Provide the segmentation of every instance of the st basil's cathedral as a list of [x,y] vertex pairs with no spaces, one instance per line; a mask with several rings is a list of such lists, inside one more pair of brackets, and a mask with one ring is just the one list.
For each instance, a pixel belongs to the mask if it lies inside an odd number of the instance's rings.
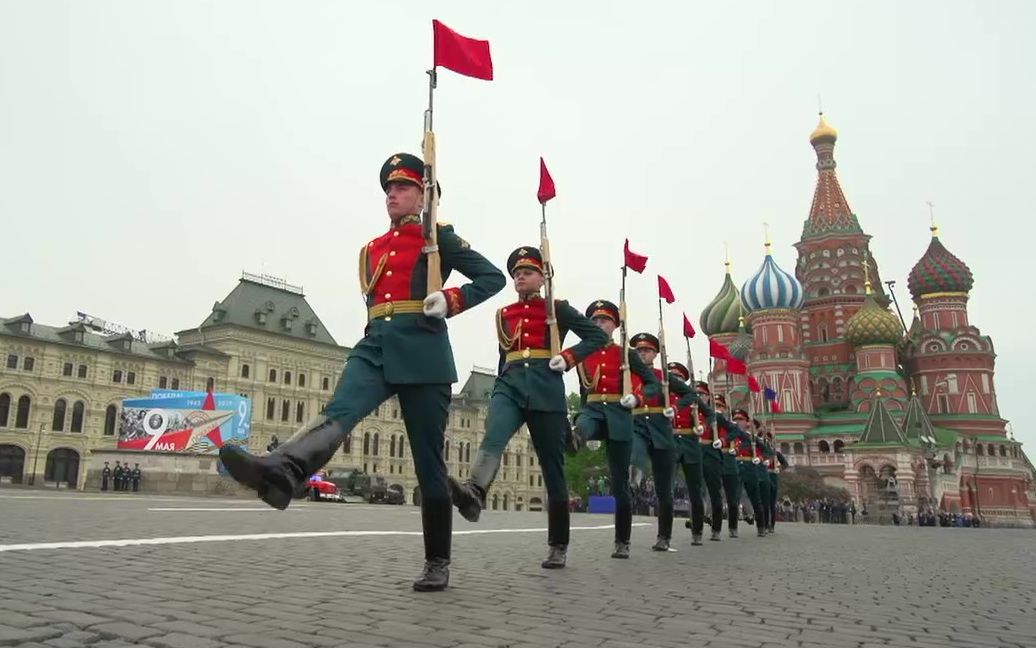
[[[810,211],[796,248],[798,255],[793,274],[779,267],[767,240],[764,259],[758,270],[739,289],[731,276],[729,261],[720,291],[700,315],[701,329],[743,363],[765,391],[750,392],[746,376],[726,371],[726,361],[716,360],[708,379],[718,393],[724,393],[730,406],[748,408],[774,432],[777,444],[792,465],[813,467],[829,485],[845,488],[858,507],[881,519],[927,511],[977,515],[985,524],[1036,527],[1036,495],[1033,466],[1008,430],[997,404],[994,376],[995,354],[992,340],[969,321],[967,305],[974,278],[968,266],[945,247],[933,223],[928,248],[909,272],[908,289],[915,305],[911,324],[891,310],[891,292],[886,294],[869,241],[838,182],[834,154],[838,132],[822,117],[809,139],[817,157],[817,181]],[[776,406],[763,397],[767,389]]]

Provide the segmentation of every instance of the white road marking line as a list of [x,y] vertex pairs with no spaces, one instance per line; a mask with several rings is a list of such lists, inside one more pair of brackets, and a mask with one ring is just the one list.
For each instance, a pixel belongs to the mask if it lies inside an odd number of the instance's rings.
[[[220,508],[212,507],[205,508],[203,507],[196,507],[192,508],[186,507],[171,507],[161,508],[148,508],[147,511],[160,512],[273,512],[277,509],[266,507],[261,508],[229,507]],[[294,507],[287,510],[295,511],[304,510],[310,510],[304,507]]]
[[[422,531],[386,531],[370,530],[365,531],[297,532],[256,534],[191,536],[105,540],[32,543],[0,545],[0,553],[5,552],[53,549],[75,549],[180,544],[250,540],[263,540],[309,538],[383,536],[422,536]],[[497,529],[483,529],[454,531],[452,535],[479,535],[547,532],[547,528]],[[594,526],[571,526],[572,531],[612,530],[613,524]],[[634,523],[633,527],[652,526],[647,523]]]

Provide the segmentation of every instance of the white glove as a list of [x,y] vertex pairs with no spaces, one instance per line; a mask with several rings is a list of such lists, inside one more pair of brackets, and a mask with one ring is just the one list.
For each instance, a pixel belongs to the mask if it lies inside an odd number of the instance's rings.
[[704,427],[701,424],[697,425],[695,429],[695,433],[699,436],[703,436],[704,431]]
[[761,461],[759,457],[754,457],[752,461],[753,464],[758,465],[762,462]]
[[715,439],[712,443],[712,447],[716,449],[721,449],[722,447],[722,440],[720,439]]
[[628,409],[632,409],[636,407],[637,403],[637,399],[635,395],[631,394],[626,394],[621,397],[620,402],[621,406]]
[[730,448],[728,451],[730,455],[735,456],[737,455],[737,450],[735,449],[737,448],[731,447]]
[[437,291],[426,297],[423,302],[423,312],[426,316],[439,319],[443,319],[447,316],[448,307],[446,298],[443,292]]
[[674,407],[666,407],[663,411],[664,416],[669,419],[674,419],[676,413]]
[[560,354],[552,357],[549,361],[548,365],[551,370],[560,373],[564,373],[568,368],[567,360]]

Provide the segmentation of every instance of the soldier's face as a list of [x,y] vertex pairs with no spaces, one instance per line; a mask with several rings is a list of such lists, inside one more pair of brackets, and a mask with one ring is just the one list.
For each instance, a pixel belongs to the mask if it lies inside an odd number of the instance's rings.
[[538,293],[544,284],[544,276],[537,271],[527,268],[518,268],[513,275],[514,286],[516,291],[520,294]]
[[644,348],[638,348],[637,351],[641,359],[645,364],[649,366],[653,365],[654,361],[657,356],[657,352],[652,349]]
[[745,430],[747,426],[748,422],[746,419],[740,418],[735,418],[734,421],[738,426],[741,430]]
[[423,190],[414,184],[407,182],[392,182],[387,185],[385,201],[387,212],[393,222],[409,215],[421,213],[423,206]]
[[596,317],[591,320],[610,337],[618,326],[611,318],[605,317]]

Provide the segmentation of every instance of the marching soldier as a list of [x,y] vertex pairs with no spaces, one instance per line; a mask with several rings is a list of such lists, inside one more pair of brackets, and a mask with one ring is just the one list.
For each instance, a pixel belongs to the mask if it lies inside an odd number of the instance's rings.
[[728,511],[728,529],[730,538],[737,538],[741,495],[741,481],[737,457],[737,449],[739,445],[751,442],[751,437],[741,430],[742,429],[725,417],[727,406],[724,398],[718,396],[716,407],[718,414],[723,415],[720,419],[727,431],[726,448],[722,453],[721,479]]
[[[752,436],[749,441],[737,443],[737,460],[739,464],[739,472],[742,484],[751,504],[759,538],[766,536],[765,515],[760,494],[759,471],[757,467],[761,462],[761,456],[757,456],[756,452],[757,444]],[[732,418],[739,428],[747,435],[750,418],[748,411],[739,408],[732,411]]]
[[779,472],[788,467],[788,463],[784,455],[778,450],[771,430],[766,433],[767,442],[772,451],[772,455],[767,461],[768,480],[770,488],[769,505],[769,523],[768,532],[772,535],[775,531],[776,515],[779,486]]
[[661,349],[658,337],[649,333],[638,333],[631,338],[630,345],[636,351],[643,363],[651,369],[659,383],[665,379],[668,383],[670,403],[663,403],[664,396],[647,396],[642,390],[644,383],[634,378],[634,391],[641,403],[633,410],[634,424],[634,465],[640,466],[650,462],[658,504],[658,534],[653,551],[668,551],[671,543],[673,516],[673,481],[677,446],[675,441],[673,420],[680,397],[692,395],[692,390],[667,367],[665,371],[653,368],[653,364]]
[[765,429],[758,419],[753,418],[752,422],[755,429],[755,456],[759,460],[753,463],[757,473],[759,492],[759,497],[764,517],[763,535],[768,535],[768,530],[772,526],[771,511],[771,485],[767,467],[768,463],[773,456],[773,450],[766,439]]
[[[451,550],[452,513],[443,448],[452,384],[457,376],[445,320],[471,308],[500,291],[506,283],[503,274],[444,223],[436,224],[437,230],[424,231],[421,215],[424,205],[424,162],[414,155],[399,153],[389,158],[381,168],[380,178],[391,228],[361,248],[359,258],[360,287],[368,308],[368,322],[363,337],[353,348],[333,396],[325,410],[267,456],[257,457],[229,444],[220,449],[220,457],[232,478],[256,491],[260,499],[276,509],[284,509],[313,473],[325,465],[361,419],[394,394],[399,399],[422,496],[421,507],[425,554],[425,568],[413,587],[419,591],[440,591],[448,585]],[[454,269],[472,280],[460,287],[429,292],[429,273],[440,272],[444,280]],[[440,258],[439,268],[429,268],[430,259]],[[428,246],[437,234],[437,249]]]
[[[711,541],[720,541],[723,517],[723,492],[726,492],[730,535],[737,538],[737,518],[739,490],[736,480],[724,479],[724,473],[732,468],[736,475],[736,459],[730,452],[740,433],[736,425],[725,417],[726,405],[725,397],[718,393],[713,400],[714,410],[707,407],[703,408],[703,417],[707,415],[709,420],[703,422],[701,441],[703,459],[702,466],[704,482],[708,490],[711,507]],[[707,396],[710,392],[707,383],[700,381],[697,385],[699,397]],[[701,526],[696,540],[701,543]]]
[[108,491],[109,487],[109,483],[111,479],[112,475],[112,471],[109,466],[109,462],[105,461],[103,468],[101,472],[101,491]]
[[[700,420],[695,422],[692,404],[686,404],[686,399],[675,400],[676,414],[673,424],[674,436],[675,462],[683,471],[687,487],[690,511],[688,520],[684,526],[692,530],[692,546],[700,546],[702,530],[704,525],[704,512],[702,486],[702,451],[698,436],[702,433]],[[669,362],[669,369],[673,374],[685,380],[690,380],[690,371],[680,362]],[[699,409],[702,404],[698,398]],[[699,417],[703,416],[700,408]]]
[[133,492],[139,492],[139,486],[142,474],[139,467],[139,463],[136,463],[134,468],[130,474],[130,478],[132,483],[132,488]]
[[[578,441],[601,440],[605,443],[611,479],[611,491],[616,503],[615,516],[615,548],[611,558],[629,559],[632,518],[632,495],[629,478],[629,472],[633,438],[633,419],[631,411],[640,403],[635,393],[623,393],[623,354],[631,372],[645,382],[640,392],[646,396],[657,396],[660,392],[658,380],[653,371],[641,361],[639,355],[610,341],[606,346],[593,353],[578,365],[580,380],[582,408],[576,420],[576,437]],[[614,303],[604,300],[597,300],[586,309],[586,316],[602,329],[609,340],[620,323],[620,310]]]
[[540,249],[527,245],[512,252],[507,261],[507,268],[518,294],[519,301],[497,310],[496,326],[500,350],[498,374],[490,403],[485,434],[467,480],[462,483],[450,478],[451,497],[463,517],[474,523],[485,506],[485,498],[499,468],[501,457],[508,443],[523,423],[527,424],[543,473],[548,495],[548,558],[541,563],[542,568],[553,569],[565,567],[570,533],[568,491],[563,468],[566,438],[569,428],[563,374],[608,343],[608,336],[595,324],[564,301],[554,301],[560,342],[570,330],[580,337],[579,343],[552,356],[551,349],[550,315],[545,299],[539,294],[545,283],[544,265]]
[[113,491],[119,491],[123,490],[123,486],[125,471],[120,461],[116,461],[116,465],[113,472]]

